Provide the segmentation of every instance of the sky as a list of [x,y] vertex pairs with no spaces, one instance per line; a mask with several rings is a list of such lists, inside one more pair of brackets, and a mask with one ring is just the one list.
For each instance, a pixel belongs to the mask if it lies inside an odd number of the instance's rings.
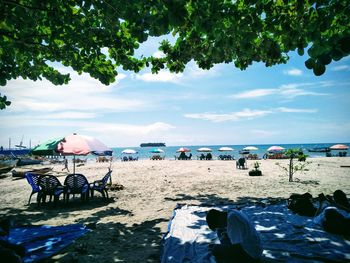
[[[110,147],[132,147],[144,142],[164,142],[169,146],[196,145],[275,144],[298,143],[341,143],[350,142],[350,56],[328,65],[324,75],[317,77],[303,65],[307,57],[291,52],[287,64],[265,67],[264,63],[255,63],[244,71],[235,68],[233,64],[218,64],[210,70],[200,70],[193,61],[188,64],[185,71],[180,74],[173,74],[165,70],[157,74],[151,74],[147,68],[138,73],[119,71],[116,82],[106,86],[86,74],[79,75],[70,69],[57,64],[56,68],[63,73],[70,73],[72,79],[68,85],[56,86],[46,80],[38,81],[25,80],[20,78],[8,82],[6,86],[0,88],[0,93],[5,94],[12,102],[11,106],[0,112],[0,146],[8,147],[10,138],[12,147],[23,139],[23,145],[34,146],[47,140],[75,133],[96,137]],[[157,49],[160,38],[151,38],[137,50],[137,54],[162,56]]]

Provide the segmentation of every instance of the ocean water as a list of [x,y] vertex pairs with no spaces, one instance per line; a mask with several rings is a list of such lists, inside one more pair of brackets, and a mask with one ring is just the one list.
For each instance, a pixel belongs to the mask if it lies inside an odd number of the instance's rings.
[[[194,146],[186,145],[177,146],[157,147],[122,147],[112,148],[113,152],[114,160],[119,159],[124,156],[130,156],[126,154],[122,154],[123,149],[134,149],[139,153],[131,155],[140,159],[149,159],[154,154],[150,152],[152,149],[157,148],[162,149],[164,153],[157,154],[165,157],[165,159],[175,160],[174,155],[178,156],[180,154],[176,152],[180,147],[186,147],[192,151],[185,154],[190,155],[188,154],[192,153],[192,159],[196,159],[201,153],[196,150],[200,148],[205,147],[212,149],[212,154],[214,159],[217,159],[217,156],[224,154],[228,154],[233,155],[236,159],[241,156],[238,151],[247,146],[254,146],[259,149],[255,151],[251,151],[252,154],[257,154],[261,159],[269,147],[274,146],[270,144],[264,145],[198,145]],[[338,143],[319,143],[315,144],[277,144],[286,149],[301,149],[310,157],[326,157],[326,153],[314,152],[308,152],[307,149],[318,147],[329,147],[333,145]],[[234,149],[234,151],[228,152],[222,152],[218,151],[219,148],[228,146]],[[339,143],[340,144],[344,144],[350,147],[350,143]],[[337,154],[339,151],[332,151],[332,154]]]

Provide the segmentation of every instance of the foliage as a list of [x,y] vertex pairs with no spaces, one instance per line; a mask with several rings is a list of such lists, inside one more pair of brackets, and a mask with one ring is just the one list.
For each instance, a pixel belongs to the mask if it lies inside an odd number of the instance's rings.
[[259,162],[255,161],[257,162],[254,162],[254,166],[255,170],[258,170],[260,166]]
[[8,107],[11,103],[12,102],[8,101],[6,96],[1,96],[1,92],[0,94],[0,110],[2,110],[6,108],[7,105]]
[[259,170],[260,164],[260,163],[256,161],[255,163],[254,161],[254,170],[249,171],[249,175],[252,176],[261,176],[262,174],[263,173]]
[[[276,163],[276,165],[277,165],[285,171],[289,176],[289,182],[293,182],[293,175],[297,172],[302,172],[306,170],[307,165],[311,164],[309,163],[311,162],[306,162],[306,158],[309,157],[303,153],[302,150],[298,149],[288,149],[284,154],[289,157],[289,163],[287,167],[280,165],[282,164]],[[297,159],[297,163],[294,163],[294,159]]]
[[[1,0],[0,5],[0,85],[6,85],[7,81],[20,77],[33,80],[45,78],[57,85],[66,84],[70,79],[69,74],[62,74],[47,62],[59,62],[79,73],[86,72],[106,85],[115,81],[118,67],[136,72],[147,66],[155,73],[166,67],[172,72],[182,72],[189,61],[194,60],[201,69],[210,69],[214,64],[234,62],[235,67],[244,70],[254,62],[263,62],[267,66],[284,63],[288,60],[288,52],[296,50],[302,56],[307,46],[309,59],[305,62],[307,68],[312,69],[315,75],[322,75],[325,71],[325,67],[333,60],[337,61],[350,54],[350,13],[348,0],[329,1],[323,0],[260,0],[238,0],[234,1],[222,0],[204,0],[200,1],[180,0],[123,1],[119,0],[53,0],[49,1],[33,0]],[[148,57],[135,58],[134,51],[151,36],[160,36],[172,33],[176,40],[173,45],[166,40],[160,43],[159,49],[166,55],[162,58]]]

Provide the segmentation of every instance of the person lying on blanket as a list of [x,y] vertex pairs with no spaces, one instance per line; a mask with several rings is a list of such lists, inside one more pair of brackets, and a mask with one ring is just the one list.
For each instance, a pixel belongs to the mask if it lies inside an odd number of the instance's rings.
[[13,224],[10,220],[4,219],[5,220],[0,220],[0,258],[2,262],[11,263],[20,263],[22,262],[22,258],[25,254],[25,250],[22,246],[10,243],[7,241],[7,237],[9,233],[10,228]]
[[350,205],[344,192],[340,190],[336,190],[333,194],[333,198],[329,196],[326,197],[323,193],[319,195],[319,207],[317,211],[314,219],[314,223],[321,225],[326,231],[332,233],[341,235],[350,236]]
[[246,215],[239,211],[235,210],[231,210],[227,212],[212,209],[207,213],[206,220],[208,225],[211,230],[216,231],[220,240],[220,244],[211,244],[210,249],[215,258],[218,263],[225,262],[258,262],[262,254],[262,247],[260,238],[258,233],[246,216]]
[[291,195],[289,202],[288,208],[299,215],[306,216],[314,217],[313,222],[323,227],[325,231],[332,233],[341,235],[350,236],[350,204],[345,193],[341,190],[337,190],[333,193],[333,197],[327,195],[327,196],[321,193],[318,197],[319,205],[318,209],[314,204],[312,195],[309,193],[305,193],[301,195],[295,194]]

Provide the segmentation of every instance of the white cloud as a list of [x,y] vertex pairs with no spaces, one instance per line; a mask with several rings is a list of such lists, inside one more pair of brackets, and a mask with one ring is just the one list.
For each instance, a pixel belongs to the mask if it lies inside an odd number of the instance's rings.
[[117,82],[119,83],[119,82],[127,77],[127,75],[123,73],[117,73],[119,74],[115,77]]
[[242,98],[252,98],[261,97],[273,94],[277,91],[279,90],[277,89],[256,89],[249,91],[240,93],[235,95],[231,95],[230,97],[239,99]]
[[294,76],[301,76],[303,74],[302,70],[294,68],[289,70],[284,70],[283,73],[287,75]]
[[350,66],[348,65],[338,65],[340,66],[335,66],[330,69],[333,71],[348,71],[350,70]]
[[[129,111],[133,111],[139,109],[145,109],[148,105],[147,101],[125,98],[114,96],[115,90],[112,85],[106,86],[86,75],[79,76],[73,72],[72,79],[68,85],[56,86],[46,80],[38,81],[25,80],[20,78],[15,80],[11,80],[4,88],[4,92],[12,102],[11,107],[8,108],[8,112],[24,112],[33,111],[47,113],[45,112],[66,111],[108,111],[112,112]],[[117,80],[125,79],[126,75],[121,73],[117,76]]]
[[179,82],[183,75],[182,73],[177,74],[164,70],[160,71],[159,70],[158,74],[146,73],[140,74],[136,74],[136,79],[148,82],[170,82],[175,83]]
[[206,120],[214,122],[235,121],[237,121],[243,119],[250,119],[258,117],[260,117],[273,113],[271,112],[273,111],[244,109],[243,111],[235,112],[224,114],[207,113],[191,114],[185,114],[184,117],[189,118]]
[[155,51],[157,52],[153,53],[153,57],[157,58],[161,58],[165,57],[165,54],[161,51],[157,50],[159,51]]
[[323,93],[308,91],[304,89],[296,88],[296,85],[282,85],[279,89],[279,94],[286,98],[291,99],[292,99],[299,96],[324,96],[329,94]]
[[199,68],[197,64],[192,61],[186,65],[186,68],[184,72],[184,77],[187,79],[195,79],[207,77],[211,77],[218,76],[220,71],[220,65],[216,65],[209,70],[207,70]]
[[328,87],[332,85],[330,82],[321,82],[319,83],[298,83],[284,84],[279,87],[275,89],[255,89],[231,95],[230,97],[236,99],[246,99],[257,98],[272,95],[276,95],[281,96],[288,99],[292,99],[299,96],[324,96],[330,94],[310,91],[300,87],[312,87],[318,85],[324,87]]
[[31,118],[52,119],[92,119],[97,117],[97,114],[93,113],[86,112],[82,112],[66,111],[67,112],[62,112],[49,114],[37,116],[31,116]]
[[241,111],[237,112],[225,113],[192,113],[184,114],[184,117],[188,118],[205,120],[214,122],[236,121],[246,119],[251,119],[259,117],[263,117],[267,115],[279,112],[282,113],[314,113],[318,111],[317,109],[301,109],[281,107],[280,108],[268,110],[259,110],[245,109]]
[[276,109],[279,111],[285,113],[315,113],[319,111],[316,109],[300,109],[292,108],[280,107]]

